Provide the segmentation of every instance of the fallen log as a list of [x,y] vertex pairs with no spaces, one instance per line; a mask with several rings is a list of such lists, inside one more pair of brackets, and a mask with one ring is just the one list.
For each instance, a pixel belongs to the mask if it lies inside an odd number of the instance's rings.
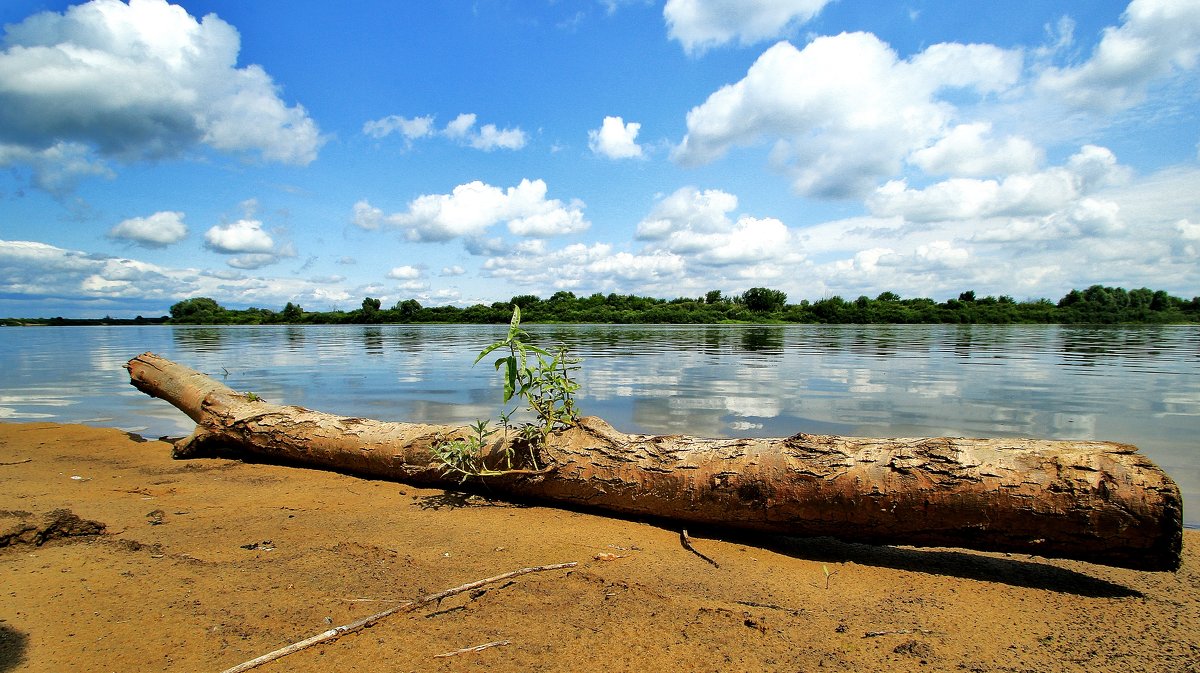
[[[775,439],[724,439],[626,434],[590,416],[569,429],[551,434],[537,452],[539,469],[525,469],[485,478],[491,492],[678,521],[800,536],[829,536],[848,541],[1026,553],[1145,570],[1177,570],[1182,558],[1182,500],[1177,486],[1160,468],[1126,444],[1092,441],[938,438],[880,439],[801,434]],[[460,478],[449,474],[430,449],[438,442],[467,437],[467,428],[339,417],[294,406],[280,406],[234,390],[207,376],[148,352],[127,363],[132,386],[177,407],[198,424],[194,434],[176,443],[175,457],[186,457],[208,444],[231,446],[264,457],[426,485],[456,486]],[[498,466],[505,447],[496,442],[484,447],[484,463]]]

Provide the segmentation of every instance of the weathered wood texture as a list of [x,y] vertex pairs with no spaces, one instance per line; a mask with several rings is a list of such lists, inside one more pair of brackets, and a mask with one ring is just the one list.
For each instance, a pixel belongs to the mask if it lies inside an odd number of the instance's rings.
[[[801,536],[826,535],[849,541],[1028,553],[1147,570],[1175,570],[1181,562],[1182,504],[1178,488],[1163,471],[1129,445],[1110,442],[947,438],[876,439],[801,434],[777,439],[709,439],[677,435],[656,436],[621,433],[596,417],[551,437],[538,456],[544,471],[487,478],[491,492],[681,521]],[[127,363],[133,386],[171,403],[198,423],[194,435],[177,443],[175,455],[183,457],[207,441],[230,445],[261,456],[427,485],[456,485],[458,477],[447,475],[429,449],[438,440],[465,436],[465,428],[338,417],[294,406],[281,406],[253,399],[185,366],[146,352]],[[498,456],[503,447],[491,445],[489,455]]]

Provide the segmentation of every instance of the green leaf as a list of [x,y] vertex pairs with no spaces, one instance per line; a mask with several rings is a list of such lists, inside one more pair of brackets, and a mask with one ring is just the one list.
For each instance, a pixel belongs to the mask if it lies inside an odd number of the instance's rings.
[[495,350],[505,345],[505,342],[501,341],[492,344],[479,353],[473,364],[478,363],[481,359]]
[[510,327],[508,335],[508,340],[511,341],[517,338],[521,334],[519,327],[521,319],[520,309],[518,305],[513,305],[513,313],[510,322]]
[[516,386],[517,370],[515,358],[511,356],[506,358],[507,366],[503,402],[506,403],[513,397]]

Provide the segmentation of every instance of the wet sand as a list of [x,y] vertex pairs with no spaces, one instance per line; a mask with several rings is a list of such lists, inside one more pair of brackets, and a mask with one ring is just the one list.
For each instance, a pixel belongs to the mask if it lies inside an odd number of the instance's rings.
[[[1148,573],[1017,555],[843,544],[839,542],[690,530],[692,545],[718,566],[683,548],[678,528],[315,470],[217,458],[172,461],[168,444],[97,427],[0,423],[0,642],[0,671],[217,671],[413,598],[524,567],[574,561],[576,568],[531,574],[381,620],[373,626],[264,665],[255,671],[558,671],[1200,671],[1200,531],[1186,532],[1183,568],[1175,573]],[[497,641],[508,643],[444,658],[436,656]]]

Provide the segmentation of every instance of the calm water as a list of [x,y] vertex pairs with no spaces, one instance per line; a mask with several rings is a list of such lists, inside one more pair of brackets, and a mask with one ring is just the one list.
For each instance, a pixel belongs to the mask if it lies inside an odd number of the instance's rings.
[[[530,326],[539,343],[564,342],[584,358],[580,407],[626,431],[721,436],[784,436],[799,432],[878,436],[1019,436],[1113,440],[1136,444],[1179,482],[1188,503],[1200,502],[1200,327],[1117,328],[976,326]],[[334,413],[392,420],[465,423],[498,413],[499,379],[489,364],[471,365],[480,348],[504,335],[500,326],[149,327],[0,328],[0,421],[48,420],[110,426],[152,437],[190,433],[191,423],[182,413],[131,388],[122,364],[147,349],[190,366],[273,402],[296,404]],[[1200,525],[1200,508],[1188,508],[1188,525]]]

